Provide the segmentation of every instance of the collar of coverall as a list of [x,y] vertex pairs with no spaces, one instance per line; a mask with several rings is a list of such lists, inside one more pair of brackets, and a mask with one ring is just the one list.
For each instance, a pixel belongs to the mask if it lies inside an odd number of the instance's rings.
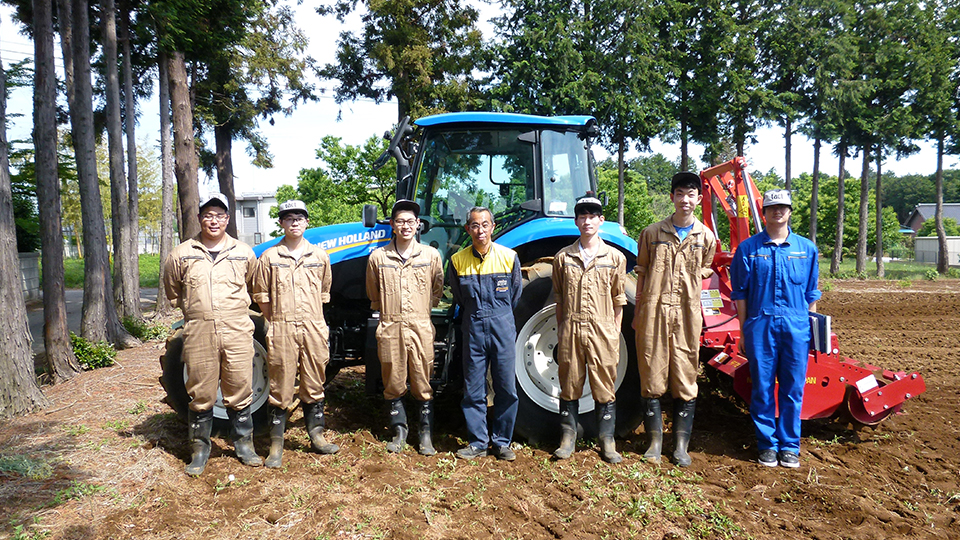
[[[303,250],[301,253],[301,258],[311,255],[313,252],[313,244],[306,240],[307,239],[302,239],[303,244]],[[278,248],[278,253],[282,256],[293,258],[288,247],[281,242],[277,244]]]
[[398,248],[396,243],[396,239],[394,237],[388,245],[393,249],[387,250],[386,254],[399,258],[402,260],[408,260],[413,258],[419,256],[422,250],[422,245],[420,242],[414,241],[414,247],[413,251],[410,256],[405,259],[401,256]]

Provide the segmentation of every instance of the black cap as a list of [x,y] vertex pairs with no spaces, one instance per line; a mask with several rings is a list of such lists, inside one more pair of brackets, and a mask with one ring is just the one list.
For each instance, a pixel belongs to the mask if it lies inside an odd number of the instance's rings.
[[405,199],[401,199],[396,201],[392,208],[391,215],[391,220],[398,212],[405,211],[411,211],[415,216],[419,217],[421,209],[419,204],[414,201]]
[[686,171],[676,173],[672,178],[671,183],[671,193],[679,187],[686,187],[695,188],[699,191],[702,190],[702,182],[700,176],[695,173]]

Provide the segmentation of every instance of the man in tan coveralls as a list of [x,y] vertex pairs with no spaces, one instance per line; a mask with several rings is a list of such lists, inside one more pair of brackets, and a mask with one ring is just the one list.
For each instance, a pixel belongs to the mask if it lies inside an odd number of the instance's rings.
[[608,463],[619,463],[623,459],[616,451],[614,435],[616,421],[615,398],[615,384],[619,355],[619,341],[623,307],[626,303],[625,292],[626,258],[621,252],[608,246],[599,236],[599,228],[604,220],[601,201],[588,192],[587,196],[580,198],[575,205],[576,224],[580,232],[578,241],[561,250],[554,259],[552,278],[556,299],[559,341],[558,361],[560,384],[561,445],[553,454],[559,459],[567,459],[574,453],[577,436],[578,408],[585,380],[588,375],[596,409],[600,457]]
[[696,381],[699,364],[699,342],[702,325],[701,296],[702,280],[712,275],[711,265],[716,249],[716,237],[695,217],[694,212],[702,198],[700,177],[693,172],[679,172],[672,178],[670,195],[676,211],[669,217],[644,229],[639,239],[636,272],[638,278],[635,323],[642,398],[645,402],[645,428],[650,442],[642,458],[659,464],[662,445],[662,420],[660,398],[669,389],[674,399],[673,426],[675,440],[674,461],[678,466],[687,467],[691,462],[687,449],[691,434],[698,388]]
[[219,384],[233,429],[232,436],[237,456],[245,465],[260,466],[263,460],[255,453],[253,442],[253,420],[249,409],[252,401],[252,369],[254,324],[247,313],[251,298],[247,290],[256,268],[256,257],[249,246],[227,235],[226,228],[229,218],[227,198],[219,193],[213,193],[200,201],[199,214],[201,231],[198,237],[185,241],[172,250],[164,263],[165,273],[164,285],[167,296],[173,305],[180,308],[184,317],[182,357],[187,371],[186,391],[190,397],[188,420],[189,436],[192,446],[192,461],[184,470],[194,476],[202,473],[209,457],[214,405]]
[[408,433],[407,420],[402,398],[406,392],[408,376],[412,397],[420,403],[419,453],[423,455],[436,455],[432,442],[432,390],[430,383],[434,360],[434,343],[435,329],[430,318],[431,308],[437,306],[443,291],[443,274],[440,254],[435,248],[421,244],[415,239],[420,223],[419,219],[420,207],[415,201],[398,200],[392,208],[391,219],[393,238],[389,244],[374,251],[369,257],[366,278],[366,287],[372,310],[380,310],[380,320],[376,333],[384,387],[384,398],[390,402],[390,424],[395,436],[386,446],[388,452],[402,452]]
[[299,397],[302,404],[305,424],[313,449],[322,454],[335,454],[340,448],[324,439],[324,397],[325,369],[329,361],[328,330],[322,306],[330,300],[331,272],[329,255],[302,237],[309,224],[307,207],[301,200],[288,200],[279,205],[279,223],[284,232],[283,240],[261,254],[253,284],[253,296],[269,324],[267,335],[268,373],[270,384],[269,409],[271,445],[266,467],[281,467],[286,418],[293,401],[293,392],[299,372]]

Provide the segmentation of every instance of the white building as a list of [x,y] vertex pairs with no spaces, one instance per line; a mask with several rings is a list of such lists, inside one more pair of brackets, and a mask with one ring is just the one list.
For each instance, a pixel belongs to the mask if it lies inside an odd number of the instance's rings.
[[278,230],[276,219],[270,217],[270,208],[277,205],[276,194],[275,192],[249,193],[242,193],[236,196],[237,214],[235,218],[238,239],[252,246],[265,242],[273,238],[272,233]]

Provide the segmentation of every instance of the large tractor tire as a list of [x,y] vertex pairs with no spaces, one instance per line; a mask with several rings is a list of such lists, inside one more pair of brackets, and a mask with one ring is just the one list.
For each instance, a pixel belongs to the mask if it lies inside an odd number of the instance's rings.
[[[187,421],[189,398],[185,389],[186,371],[181,355],[183,346],[182,328],[180,328],[167,340],[165,353],[161,358],[162,375],[159,380],[166,392],[166,401],[176,412],[183,421]],[[267,418],[267,403],[269,396],[269,381],[267,373],[264,319],[257,313],[251,312],[251,318],[255,325],[254,337],[253,376],[253,401],[251,407],[253,414],[255,426],[259,430],[265,429]],[[229,433],[229,423],[227,413],[222,401],[222,394],[218,388],[217,402],[214,407],[214,430],[221,433]]]
[[[559,396],[560,390],[557,360],[557,343],[556,299],[552,287],[552,260],[542,259],[525,269],[522,297],[515,312],[518,335],[516,345],[516,367],[519,408],[515,431],[518,437],[535,444],[556,445],[560,438]],[[620,359],[616,378],[617,434],[622,436],[635,430],[642,421],[642,411],[634,334],[632,326],[636,281],[628,275],[627,290],[628,303],[624,308],[620,347]],[[596,437],[595,404],[587,380],[579,406],[579,436],[586,438]]]

